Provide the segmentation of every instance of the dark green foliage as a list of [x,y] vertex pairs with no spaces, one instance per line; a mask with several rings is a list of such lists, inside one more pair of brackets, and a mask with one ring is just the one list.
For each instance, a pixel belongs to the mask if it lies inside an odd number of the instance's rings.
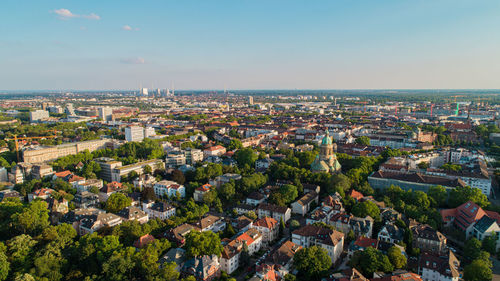
[[325,274],[332,264],[331,260],[326,251],[322,248],[315,246],[310,247],[302,249],[297,252],[294,257],[293,261],[294,265],[299,271],[300,276],[303,276],[304,280],[308,279],[311,280],[320,280]]

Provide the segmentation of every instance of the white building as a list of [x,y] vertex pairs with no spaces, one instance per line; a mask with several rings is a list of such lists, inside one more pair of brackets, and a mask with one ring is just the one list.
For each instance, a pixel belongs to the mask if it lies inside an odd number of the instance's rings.
[[112,121],[112,116],[113,112],[112,108],[108,107],[99,107],[98,110],[99,114],[99,118],[103,120],[104,121]]
[[239,262],[241,253],[244,247],[243,245],[246,244],[248,248],[248,254],[251,255],[260,250],[262,243],[262,234],[258,230],[254,229],[250,229],[227,244],[224,248],[222,253],[220,263],[222,271],[223,270],[229,274],[233,273],[239,266]]
[[250,227],[253,228],[257,229],[263,236],[263,243],[267,244],[277,239],[278,238],[279,230],[279,222],[272,218],[268,217],[263,217],[265,218],[260,219],[253,223]]
[[169,197],[173,197],[177,196],[177,192],[179,193],[181,198],[185,198],[185,187],[173,181],[163,180],[162,181],[155,183],[153,187],[156,195],[159,196],[163,196],[167,195]]
[[154,202],[150,201],[148,202],[143,202],[142,205],[142,209],[149,217],[163,219],[161,220],[167,219],[175,215],[176,213],[176,208],[164,202]]
[[32,122],[36,122],[46,120],[49,118],[49,112],[44,110],[36,110],[30,112],[30,121]]
[[328,255],[331,259],[332,263],[336,263],[339,259],[342,253],[344,244],[344,234],[338,231],[323,227],[314,225],[307,225],[292,232],[292,242],[300,246],[305,247],[317,246],[322,248],[327,251]]
[[144,131],[142,127],[136,126],[130,126],[125,128],[125,137],[126,141],[132,142],[139,142],[143,140],[144,138]]

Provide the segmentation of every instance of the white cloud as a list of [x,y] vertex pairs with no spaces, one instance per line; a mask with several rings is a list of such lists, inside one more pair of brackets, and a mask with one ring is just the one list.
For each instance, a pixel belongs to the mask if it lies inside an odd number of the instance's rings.
[[134,28],[128,25],[125,25],[121,28],[126,31],[130,31],[134,30],[137,31],[140,29],[138,28]]
[[80,15],[72,13],[71,11],[67,9],[62,8],[60,9],[54,10],[53,13],[57,14],[60,19],[67,20],[73,18],[80,18],[96,20],[100,20],[100,16],[97,16],[99,15],[93,13],[86,15]]
[[131,58],[121,59],[120,62],[124,64],[144,64],[146,63],[144,58],[140,57],[135,57],[137,58]]

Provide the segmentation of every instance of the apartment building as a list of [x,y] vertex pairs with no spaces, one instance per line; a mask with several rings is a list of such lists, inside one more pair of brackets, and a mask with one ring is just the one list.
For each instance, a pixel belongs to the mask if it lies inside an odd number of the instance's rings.
[[156,159],[151,159],[153,160],[149,160],[136,163],[124,166],[120,166],[115,168],[111,170],[111,180],[114,181],[120,182],[122,177],[126,176],[133,171],[134,171],[139,175],[143,173],[143,170],[145,166],[150,166],[153,172],[157,170],[158,169],[164,168],[164,163],[162,160]]
[[40,146],[35,148],[29,149],[23,151],[23,158],[24,162],[31,163],[42,163],[48,161],[56,160],[58,158],[70,155],[74,155],[82,152],[86,150],[90,152],[100,149],[106,148],[109,141],[104,139],[100,140],[93,140],[80,142],[70,143],[63,144],[55,146],[45,147]]
[[339,259],[344,247],[344,233],[338,231],[323,227],[314,225],[306,225],[301,228],[296,230],[292,232],[292,242],[296,244],[305,248],[307,247],[316,246],[320,247],[327,251],[328,255],[331,259],[332,263],[336,263]]

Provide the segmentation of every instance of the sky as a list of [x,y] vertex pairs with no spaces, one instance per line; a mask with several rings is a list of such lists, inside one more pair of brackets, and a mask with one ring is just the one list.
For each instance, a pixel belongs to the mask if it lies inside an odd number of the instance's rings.
[[151,88],[200,89],[382,89],[500,89],[500,0],[227,0],[130,0],[43,0],[1,0],[0,5],[0,90],[101,90]]

